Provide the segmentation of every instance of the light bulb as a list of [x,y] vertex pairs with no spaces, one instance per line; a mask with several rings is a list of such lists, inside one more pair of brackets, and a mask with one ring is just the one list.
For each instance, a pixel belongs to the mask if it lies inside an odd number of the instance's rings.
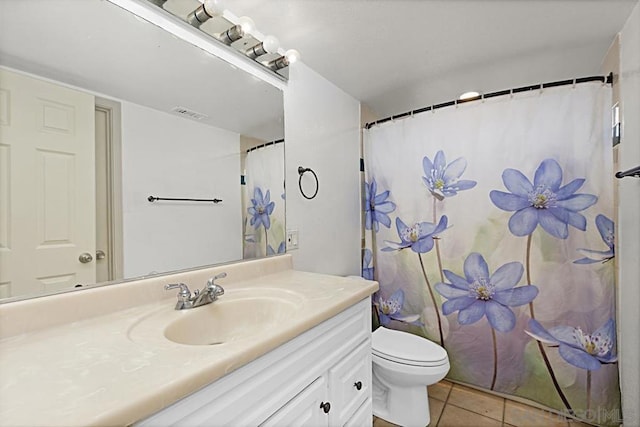
[[276,53],[279,47],[279,42],[277,38],[273,36],[269,35],[269,36],[265,37],[263,41],[263,46],[264,50],[268,53]]
[[224,13],[225,8],[223,0],[204,0],[204,6],[206,13],[213,17],[214,16],[220,16]]
[[238,25],[242,28],[242,30],[245,34],[249,34],[253,32],[255,28],[255,24],[253,20],[247,16],[243,16],[238,19],[236,23]]
[[474,91],[470,91],[464,93],[459,96],[459,100],[466,100],[478,97],[480,95],[478,92]]
[[286,51],[284,56],[285,56],[289,64],[292,64],[296,62],[300,59],[300,54],[297,50],[293,49],[290,49]]

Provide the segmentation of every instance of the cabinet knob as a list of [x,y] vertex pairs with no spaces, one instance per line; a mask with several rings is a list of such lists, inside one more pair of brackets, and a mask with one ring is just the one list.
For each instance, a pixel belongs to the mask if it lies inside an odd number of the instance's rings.
[[329,413],[331,406],[329,402],[323,402],[320,404],[320,408],[323,409],[324,413]]
[[358,391],[362,389],[362,383],[363,382],[359,381],[355,383],[354,382],[354,386]]

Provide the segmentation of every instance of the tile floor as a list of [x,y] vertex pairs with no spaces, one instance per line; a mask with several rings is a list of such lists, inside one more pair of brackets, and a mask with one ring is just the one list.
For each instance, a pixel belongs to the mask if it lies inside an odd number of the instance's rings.
[[[444,380],[429,387],[428,392],[431,417],[430,427],[556,427],[589,427],[589,425],[516,402]],[[374,417],[373,427],[395,427],[395,425]]]

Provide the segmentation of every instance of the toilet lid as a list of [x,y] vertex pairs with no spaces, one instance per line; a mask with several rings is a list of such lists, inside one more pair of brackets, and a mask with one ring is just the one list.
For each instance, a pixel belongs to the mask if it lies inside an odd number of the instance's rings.
[[438,366],[447,363],[448,356],[444,348],[424,338],[405,332],[379,327],[372,335],[372,353],[382,358],[404,364],[420,366]]

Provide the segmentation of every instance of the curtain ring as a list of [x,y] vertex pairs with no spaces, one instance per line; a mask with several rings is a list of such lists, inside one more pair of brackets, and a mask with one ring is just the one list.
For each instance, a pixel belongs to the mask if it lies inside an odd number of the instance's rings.
[[[300,166],[298,167],[299,179],[298,183],[299,185],[299,189],[302,195],[307,199],[313,199],[317,195],[319,188],[319,183],[318,178],[316,174],[312,169]],[[301,182],[303,175],[307,172],[311,172],[313,175],[315,179],[316,184],[316,188],[315,191],[312,196],[307,196],[302,188],[302,186]]]

